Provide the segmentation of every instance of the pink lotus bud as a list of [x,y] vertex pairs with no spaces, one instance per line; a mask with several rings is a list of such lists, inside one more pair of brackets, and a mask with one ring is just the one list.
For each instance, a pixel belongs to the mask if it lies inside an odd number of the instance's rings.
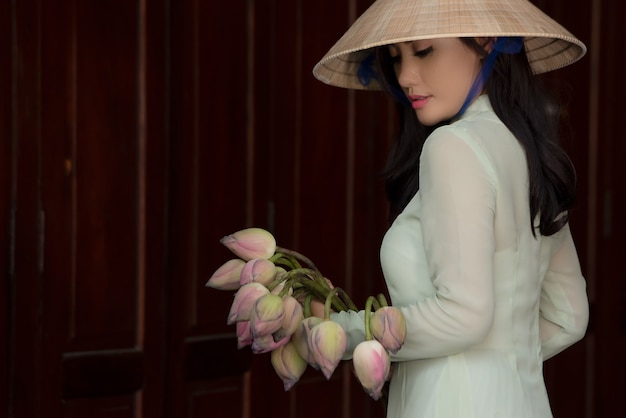
[[399,350],[405,341],[407,329],[405,317],[399,309],[391,306],[387,306],[376,310],[373,314],[370,321],[370,329],[374,338],[380,342],[387,350],[394,354]]
[[311,357],[308,342],[311,329],[323,322],[322,318],[312,316],[302,320],[292,336],[292,340],[298,353],[308,364],[317,369],[319,369],[319,367]]
[[251,312],[255,302],[263,295],[269,294],[269,290],[264,286],[258,283],[250,283],[241,287],[236,293],[227,320],[227,324],[231,325],[237,322],[250,320]]
[[290,341],[290,337],[287,337],[277,342],[276,343],[271,335],[265,335],[253,339],[251,349],[254,354],[260,354],[265,353],[276,350],[278,348],[285,345]]
[[382,389],[389,375],[391,362],[388,352],[382,344],[375,340],[369,340],[359,343],[355,348],[353,354],[353,363],[356,376],[365,390],[374,400],[378,400],[381,395]]
[[344,329],[337,323],[329,320],[325,320],[312,329],[310,333],[308,343],[311,357],[319,366],[326,378],[329,379],[344,355],[347,344],[347,339]]
[[285,391],[290,390],[295,385],[306,370],[307,364],[305,360],[301,358],[294,346],[293,342],[289,342],[271,352],[271,362],[276,372],[283,382]]
[[250,228],[244,229],[222,238],[220,242],[239,257],[246,261],[258,258],[263,258],[268,259],[275,253],[276,247],[276,241],[272,234],[265,230],[260,228]]
[[221,290],[235,290],[241,288],[240,279],[241,273],[246,263],[240,259],[231,259],[217,269],[206,284],[207,287],[209,287]]
[[252,344],[252,337],[250,329],[250,325],[249,321],[236,322],[236,331],[238,339],[238,349],[241,349],[246,346]]
[[280,328],[285,314],[284,308],[282,300],[279,296],[268,293],[257,300],[254,305],[250,317],[251,331],[254,339],[263,336],[272,334]]
[[241,272],[240,279],[239,281],[241,285],[253,282],[256,282],[267,286],[272,283],[276,275],[276,267],[273,262],[262,258],[257,258],[246,262]]
[[292,296],[285,296],[282,301],[285,314],[280,328],[273,333],[274,340],[277,341],[282,339],[287,336],[291,336],[298,327],[304,318],[302,305]]

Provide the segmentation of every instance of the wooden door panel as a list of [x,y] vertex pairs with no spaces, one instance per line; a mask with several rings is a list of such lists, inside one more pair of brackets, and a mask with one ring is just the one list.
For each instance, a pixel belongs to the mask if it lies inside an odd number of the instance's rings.
[[75,184],[73,214],[72,243],[75,253],[76,274],[71,289],[73,302],[70,320],[69,350],[89,350],[133,347],[137,339],[137,315],[138,289],[138,221],[141,215],[138,210],[139,183],[138,152],[138,45],[137,32],[138,12],[137,5],[122,1],[101,2],[79,1],[76,5],[75,72],[73,81],[76,91],[75,158],[72,162]]
[[38,382],[42,377],[42,359],[37,349],[43,342],[42,335],[31,331],[41,328],[41,302],[43,293],[41,276],[43,265],[43,256],[41,250],[41,235],[44,219],[38,184],[41,178],[40,163],[41,159],[40,138],[41,125],[38,120],[41,109],[41,104],[38,86],[32,81],[38,79],[39,72],[37,52],[41,46],[40,39],[40,28],[27,25],[32,22],[31,16],[39,11],[35,3],[26,1],[11,6],[12,43],[11,112],[10,172],[11,186],[9,223],[11,243],[7,285],[10,318],[8,363],[9,367],[9,410],[28,416],[40,416],[42,409],[39,403],[44,395],[42,388],[29,382]]
[[143,386],[144,375],[143,352],[135,349],[113,350],[97,351],[93,350],[76,353],[64,353],[62,363],[63,380],[62,385],[62,399],[68,399],[102,397],[111,397],[121,395],[132,395]]
[[250,176],[246,109],[248,97],[252,92],[246,87],[247,79],[246,6],[243,2],[229,3],[194,1],[172,3],[172,110],[171,127],[174,138],[171,149],[170,242],[175,243],[170,248],[171,283],[169,287],[172,325],[169,337],[171,349],[168,383],[173,398],[168,414],[190,417],[211,416],[217,412],[218,416],[231,417],[244,416],[244,373],[249,368],[250,352],[238,350],[233,326],[227,326],[226,320],[233,292],[219,292],[207,289],[205,284],[216,269],[233,256],[218,242],[222,237],[246,226],[252,190],[245,183]]
[[[138,48],[137,35],[138,9],[123,1],[107,2],[107,8],[96,2],[83,1],[75,3],[72,37],[66,46],[73,49],[65,68],[75,112],[68,130],[73,133],[70,145],[71,153],[62,161],[56,161],[56,171],[63,169],[71,186],[62,211],[49,213],[48,223],[64,226],[55,236],[63,236],[68,247],[58,248],[53,240],[48,240],[50,258],[58,256],[61,251],[68,251],[72,256],[68,261],[69,283],[53,293],[65,293],[68,302],[63,351],[67,353],[63,362],[64,389],[75,388],[68,379],[78,378],[74,370],[84,370],[90,377],[91,389],[82,396],[105,395],[118,390],[97,383],[103,376],[98,373],[110,374],[112,381],[135,383],[129,394],[141,386],[141,353],[130,355],[112,352],[101,355],[102,350],[131,350],[136,346],[140,327],[138,319],[140,285],[138,274],[139,252],[138,223],[143,215],[139,210],[138,125]],[[138,370],[140,374],[127,380],[123,375],[131,370]],[[108,367],[91,369],[92,365],[100,364],[105,359]],[[116,366],[117,360],[123,358],[122,364]],[[110,25],[115,21],[115,31]]]
[[600,12],[601,26],[597,27],[597,68],[599,79],[594,86],[598,89],[598,108],[595,115],[598,128],[595,151],[596,182],[596,210],[589,219],[596,236],[593,248],[595,252],[594,281],[595,304],[593,362],[591,366],[593,381],[598,389],[593,399],[593,411],[596,416],[626,416],[626,359],[624,355],[626,348],[626,278],[623,263],[626,247],[624,213],[626,213],[626,198],[624,194],[624,162],[626,158],[626,150],[623,123],[626,106],[623,100],[626,90],[623,75],[626,70],[626,58],[623,53],[623,45],[618,34],[622,32],[624,18],[626,14],[626,5],[622,2],[603,2],[596,5]]
[[11,283],[13,272],[11,256],[13,246],[14,208],[12,173],[14,166],[14,159],[12,152],[15,148],[15,139],[13,121],[14,99],[12,78],[14,66],[12,50],[14,43],[11,34],[12,21],[11,6],[10,2],[1,2],[0,7],[0,97],[4,98],[0,103],[0,202],[4,202],[0,206],[0,265],[4,273],[2,277],[4,285],[0,287],[0,298],[4,303],[4,307],[0,312],[0,335],[5,336],[0,344],[0,358],[6,359],[0,363],[0,411],[7,411],[10,403],[9,379],[10,373],[11,332],[13,319],[11,311],[13,307],[11,303]]
[[45,217],[43,282],[48,296],[43,303],[49,314],[44,322],[46,374],[58,389],[45,392],[47,410],[53,415],[118,417],[137,416],[136,395],[144,384],[143,323],[143,287],[140,263],[144,248],[139,235],[145,216],[140,205],[141,183],[139,120],[140,110],[138,24],[140,20],[138,4],[121,1],[107,2],[106,6],[90,1],[67,2],[61,7],[42,2],[42,69],[42,133],[42,165],[44,172],[41,183]]

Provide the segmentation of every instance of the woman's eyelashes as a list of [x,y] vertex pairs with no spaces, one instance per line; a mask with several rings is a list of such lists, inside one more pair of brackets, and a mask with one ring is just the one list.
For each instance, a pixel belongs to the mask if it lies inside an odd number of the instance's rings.
[[[430,54],[433,50],[433,46],[429,46],[429,47],[416,51],[413,52],[413,56],[420,58],[424,58]],[[389,52],[389,57],[392,63],[399,63],[402,59],[402,51],[393,50]]]
[[414,54],[416,57],[423,58],[430,54],[433,50],[433,47],[431,46],[428,47],[414,52]]

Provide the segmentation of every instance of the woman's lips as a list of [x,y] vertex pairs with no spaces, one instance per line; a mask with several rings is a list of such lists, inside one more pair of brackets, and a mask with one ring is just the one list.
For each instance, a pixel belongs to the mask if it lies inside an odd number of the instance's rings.
[[420,109],[424,107],[428,102],[430,100],[430,96],[412,95],[408,96],[408,97],[411,102],[413,109]]

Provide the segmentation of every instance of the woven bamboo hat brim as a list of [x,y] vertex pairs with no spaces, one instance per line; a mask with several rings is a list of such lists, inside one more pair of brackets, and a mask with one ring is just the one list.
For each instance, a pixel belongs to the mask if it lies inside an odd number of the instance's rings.
[[370,54],[370,49],[379,46],[414,40],[449,37],[491,37],[514,36],[524,37],[527,56],[534,74],[539,74],[560,68],[579,60],[586,52],[585,45],[559,24],[527,0],[376,0],[354,23],[313,69],[314,76],[324,83],[340,87],[358,89],[381,89],[375,79],[367,86],[360,84],[357,73],[361,61]]

